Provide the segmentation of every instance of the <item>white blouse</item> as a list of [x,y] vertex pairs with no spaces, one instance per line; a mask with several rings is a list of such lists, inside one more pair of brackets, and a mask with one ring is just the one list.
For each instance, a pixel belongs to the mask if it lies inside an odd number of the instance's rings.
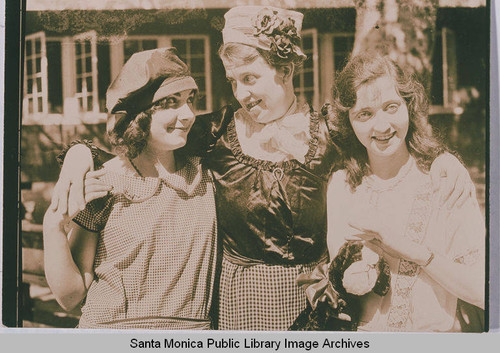
[[[328,245],[331,258],[335,257],[339,249],[345,241],[345,237],[356,233],[348,223],[361,217],[390,226],[395,234],[400,234],[426,246],[433,251],[457,262],[469,265],[475,264],[478,276],[484,277],[485,239],[485,224],[477,200],[470,198],[461,208],[455,207],[451,210],[439,206],[439,193],[433,194],[430,176],[419,170],[414,159],[410,157],[408,161],[400,170],[397,176],[388,180],[384,180],[372,175],[365,177],[353,193],[345,179],[346,175],[345,171],[337,171],[331,178],[328,190]],[[362,311],[359,330],[376,331],[456,331],[460,328],[456,319],[457,297],[448,291],[424,272],[414,263],[384,254],[384,258],[388,261],[391,272],[391,290],[383,298],[373,293],[369,293],[362,297]]]

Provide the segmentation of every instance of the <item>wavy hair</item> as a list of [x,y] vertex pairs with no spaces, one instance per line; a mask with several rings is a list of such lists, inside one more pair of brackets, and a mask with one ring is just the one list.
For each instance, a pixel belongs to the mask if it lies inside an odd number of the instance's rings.
[[357,138],[349,120],[349,111],[356,103],[357,90],[362,86],[384,76],[389,76],[394,81],[397,92],[407,105],[409,117],[409,126],[405,141],[410,154],[414,157],[419,168],[424,172],[428,172],[432,163],[436,157],[447,150],[443,144],[432,136],[432,130],[428,122],[428,103],[424,88],[413,76],[406,73],[394,62],[387,57],[368,52],[354,57],[350,60],[346,66],[336,77],[336,81],[333,88],[333,102],[329,114],[329,118],[337,130],[337,141],[342,151],[342,167],[346,170],[347,180],[353,190],[362,182],[363,177],[370,172],[367,153],[366,149]]
[[260,55],[272,67],[278,70],[290,65],[293,66],[294,73],[296,73],[306,59],[294,53],[287,58],[283,58],[270,51],[244,44],[230,42],[232,43],[226,43],[221,45],[218,51],[218,54],[222,61],[230,65],[239,66],[253,63]]
[[154,107],[152,107],[134,116],[127,116],[114,126],[112,130],[108,132],[109,139],[117,154],[131,159],[135,158],[143,151],[147,144],[150,133],[151,124]]

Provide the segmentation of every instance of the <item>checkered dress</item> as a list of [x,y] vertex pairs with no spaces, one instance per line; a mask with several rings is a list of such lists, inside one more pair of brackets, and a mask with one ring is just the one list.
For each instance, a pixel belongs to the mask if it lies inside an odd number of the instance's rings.
[[175,174],[162,178],[146,178],[122,175],[109,171],[102,179],[113,186],[113,193],[109,198],[92,201],[73,221],[90,231],[100,233],[94,264],[95,278],[88,291],[79,326],[83,328],[136,328],[181,329],[209,328],[209,312],[212,298],[216,261],[216,220],[213,187],[209,175],[202,169],[198,159],[190,159],[186,166]]
[[222,271],[220,283],[219,322],[219,330],[260,330],[264,331],[279,330],[283,331],[288,329],[300,313],[306,306],[306,299],[305,292],[297,286],[296,279],[299,274],[311,272],[317,264],[292,266],[270,265],[263,264],[244,266],[230,262],[224,255],[222,266]]

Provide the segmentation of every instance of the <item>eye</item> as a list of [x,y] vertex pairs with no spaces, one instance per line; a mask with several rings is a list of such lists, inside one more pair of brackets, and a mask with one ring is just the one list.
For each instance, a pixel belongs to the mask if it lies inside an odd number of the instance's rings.
[[194,103],[194,96],[189,96],[187,100],[187,103],[192,104]]
[[168,106],[172,106],[176,105],[178,101],[177,100],[175,97],[167,97],[165,100],[165,105]]
[[257,79],[258,78],[254,75],[245,75],[243,79],[243,82],[248,85],[251,85],[256,83]]
[[371,118],[372,116],[372,112],[367,110],[365,110],[360,112],[356,115],[356,119],[361,121],[365,121]]
[[396,103],[392,103],[387,106],[386,107],[385,109],[387,112],[392,114],[397,112],[399,108],[399,104]]

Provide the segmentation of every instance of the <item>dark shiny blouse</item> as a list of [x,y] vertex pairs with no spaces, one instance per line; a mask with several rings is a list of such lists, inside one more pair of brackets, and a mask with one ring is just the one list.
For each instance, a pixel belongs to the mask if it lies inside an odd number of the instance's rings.
[[198,151],[202,151],[204,165],[212,171],[216,187],[216,199],[218,223],[226,256],[241,264],[261,263],[285,265],[310,264],[318,261],[327,254],[326,234],[327,228],[326,194],[328,181],[337,161],[338,149],[331,141],[326,119],[317,113],[311,112],[309,149],[303,164],[294,159],[276,163],[257,159],[243,153],[237,137],[232,111],[226,110],[221,113],[214,113],[199,117],[188,138],[190,145],[187,149],[195,147]]

